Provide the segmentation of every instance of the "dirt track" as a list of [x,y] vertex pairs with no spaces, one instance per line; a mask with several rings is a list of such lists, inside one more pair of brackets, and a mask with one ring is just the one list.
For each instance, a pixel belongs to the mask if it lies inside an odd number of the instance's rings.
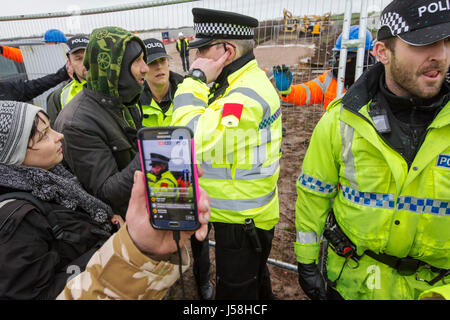
[[[282,139],[282,150],[283,154],[280,165],[280,176],[278,180],[280,204],[280,219],[275,229],[275,234],[270,258],[288,263],[296,266],[296,259],[293,247],[295,239],[295,210],[296,192],[295,185],[313,128],[324,112],[321,106],[308,107],[290,106],[283,105],[282,110],[283,124],[287,130],[287,136]],[[273,65],[282,64],[293,65],[298,63],[302,58],[309,57],[312,52],[311,43],[303,45],[284,46],[262,46],[255,49],[255,55],[260,67],[267,70],[269,75]],[[300,300],[307,299],[299,286],[297,272],[288,270],[269,264],[273,290],[277,300]],[[184,284],[187,299],[198,300],[192,269],[191,267],[184,275]],[[170,62],[170,69],[183,75],[180,57],[173,44],[167,44],[166,49],[173,58]],[[180,280],[168,292],[167,299],[182,299]],[[215,277],[214,248],[210,246],[211,274],[211,279],[214,284]],[[309,80],[315,76],[309,72],[303,72],[300,79],[297,75],[293,82]],[[194,50],[192,50],[190,62],[194,60]],[[214,241],[213,231],[208,239]]]

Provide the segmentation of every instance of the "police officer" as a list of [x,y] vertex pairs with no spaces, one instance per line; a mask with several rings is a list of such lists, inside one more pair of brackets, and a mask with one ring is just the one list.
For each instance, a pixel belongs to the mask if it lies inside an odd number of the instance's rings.
[[[146,75],[146,85],[140,99],[142,106],[143,119],[142,123],[144,127],[165,126],[169,126],[172,120],[174,94],[178,85],[185,78],[177,73],[169,70],[169,58],[171,58],[167,53],[164,45],[161,41],[152,38],[144,40],[148,55],[147,62],[149,69]],[[191,246],[193,254],[193,270],[197,285],[197,290],[201,300],[209,300],[213,299],[214,289],[210,279],[210,275],[209,270],[210,266],[209,257],[209,239],[199,242],[194,235],[191,239]]]
[[140,99],[143,111],[143,126],[147,127],[162,126],[169,126],[172,120],[173,99],[177,86],[184,78],[179,74],[169,70],[169,58],[171,58],[167,53],[164,45],[161,41],[152,38],[144,40],[148,55],[147,62],[149,69],[145,77],[146,83]]
[[198,161],[205,172],[199,183],[211,196],[211,220],[215,229],[216,251],[216,299],[273,299],[269,273],[266,263],[270,253],[275,226],[279,219],[279,209],[277,187],[281,139],[281,118],[280,101],[276,91],[264,72],[258,66],[253,53],[254,39],[254,29],[259,22],[251,17],[235,13],[199,8],[193,8],[195,39],[189,46],[197,49],[196,58],[187,77],[178,87],[174,101],[173,125],[189,126],[193,130]]
[[87,71],[83,63],[85,50],[89,42],[89,37],[82,35],[76,35],[76,36],[69,38],[67,42],[68,48],[67,54],[69,67],[70,66],[73,72],[72,75],[73,80],[63,87],[55,90],[47,98],[47,112],[52,126],[62,108],[65,106],[82,90],[83,86],[86,82]]
[[147,174],[147,179],[148,185],[155,188],[159,188],[164,186],[166,188],[174,188],[178,187],[178,183],[172,173],[168,170],[169,166],[169,158],[163,155],[155,153],[151,153],[150,156],[151,164],[151,168]]
[[176,48],[180,55],[180,58],[182,62],[183,70],[186,73],[189,69],[189,43],[188,39],[184,36],[182,32],[178,33],[178,38],[176,42]]
[[[449,272],[450,266],[450,142],[450,120],[449,85],[444,81],[450,60],[450,9],[440,10],[436,3],[429,0],[402,1],[394,0],[381,13],[381,24],[374,49],[379,62],[365,72],[347,92],[343,98],[332,102],[314,130],[297,183],[296,223],[297,235],[295,250],[298,262],[299,284],[311,299],[325,299],[332,296],[347,299],[416,299],[430,294],[430,290],[441,296],[450,298]],[[321,237],[328,214],[329,221],[324,233],[329,241],[326,275],[324,280],[317,266]],[[325,291],[325,280],[331,290]],[[331,199],[334,214],[330,215]]]

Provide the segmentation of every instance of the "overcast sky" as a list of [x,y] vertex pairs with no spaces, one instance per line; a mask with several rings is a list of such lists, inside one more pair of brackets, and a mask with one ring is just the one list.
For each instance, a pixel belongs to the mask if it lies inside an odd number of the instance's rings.
[[73,6],[79,6],[81,10],[86,9],[99,8],[132,3],[138,3],[144,1],[134,0],[60,0],[18,0],[14,1],[6,0],[2,0],[0,15],[5,16],[29,14],[48,13],[74,10]]
[[[0,16],[5,16],[31,14],[46,13],[66,11],[74,10],[74,6],[79,6],[81,10],[86,9],[100,8],[119,5],[134,4],[146,1],[132,0],[52,0],[19,0],[13,1],[7,0],[3,0],[1,7]],[[382,6],[391,1],[389,0],[368,0],[369,6],[373,8]],[[330,2],[325,0],[291,0],[292,3],[305,3],[309,6],[311,2],[323,3]],[[344,6],[345,0],[333,0],[332,4],[340,3]],[[356,5],[360,4],[360,0],[353,0]],[[223,0],[223,2],[232,2],[229,0]],[[240,0],[241,4],[247,0]],[[280,0],[272,0],[274,3]]]
[[[103,8],[148,2],[146,1],[124,0],[2,0],[2,6],[0,10],[0,16],[4,17],[21,15],[42,14],[61,12],[68,12],[74,15],[62,18],[53,18],[13,21],[5,20],[0,22],[0,40],[35,37],[40,37],[49,29],[57,28],[69,35],[80,33],[89,34],[95,28],[111,25],[118,26],[131,31],[136,30],[167,30],[193,26],[193,20],[191,11],[193,7],[200,7],[237,12],[255,17],[260,21],[275,20],[282,19],[284,7],[297,17],[308,14],[320,15],[329,12],[333,14],[339,14],[344,12],[346,0],[203,0],[128,11],[79,16],[75,13],[85,9]],[[367,0],[368,12],[379,11],[391,0]],[[361,8],[361,0],[351,0],[353,12],[359,12]],[[152,0],[153,3],[166,3],[171,0]]]

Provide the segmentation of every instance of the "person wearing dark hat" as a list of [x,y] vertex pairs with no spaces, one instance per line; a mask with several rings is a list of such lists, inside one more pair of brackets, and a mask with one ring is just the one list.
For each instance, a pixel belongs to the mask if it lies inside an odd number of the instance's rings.
[[173,175],[169,170],[169,163],[170,159],[163,155],[155,153],[151,153],[150,156],[151,164],[151,168],[147,174],[147,182],[149,186],[156,188],[174,188],[178,187],[177,181]]
[[67,42],[68,48],[67,54],[69,66],[72,70],[72,76],[73,80],[63,87],[52,92],[47,98],[47,112],[50,118],[50,122],[52,126],[62,108],[66,105],[81,91],[83,86],[86,82],[87,71],[83,63],[85,50],[89,41],[89,37],[82,35],[76,35],[76,36],[69,38]]
[[177,86],[184,78],[179,74],[169,70],[169,58],[171,58],[167,53],[164,44],[160,41],[156,39],[145,39],[144,43],[146,47],[148,56],[147,59],[147,64],[149,68],[145,78],[146,82],[140,101],[142,106],[143,118],[143,126],[147,127],[162,126],[166,126],[170,125],[172,119],[173,99]]
[[[332,102],[314,130],[297,183],[296,223],[297,239],[294,245],[298,263],[299,284],[310,299],[325,299],[330,298],[400,300],[427,298],[450,298],[450,142],[450,93],[448,84],[444,81],[450,62],[450,9],[443,1],[417,0],[395,0],[383,9],[374,50],[379,62],[367,70],[349,89],[343,97]],[[318,266],[320,238],[323,233],[329,244],[325,265]]]
[[136,130],[140,128],[142,119],[136,104],[139,100],[144,84],[145,75],[148,70],[146,49],[142,40],[130,32],[118,27],[104,27],[93,30],[85,53],[84,64],[87,70],[86,83],[83,88],[60,113],[55,122],[55,129],[64,134],[63,150],[66,164],[77,177],[88,192],[110,205],[116,213],[124,216],[130,196],[134,172],[140,168],[140,164],[136,139]]
[[189,126],[194,132],[197,158],[205,172],[199,183],[211,196],[211,220],[215,229],[216,285],[216,299],[273,299],[269,270],[266,264],[270,253],[275,226],[279,219],[279,208],[277,187],[282,131],[280,100],[276,91],[263,70],[259,68],[253,52],[254,42],[254,30],[259,21],[251,17],[236,13],[199,8],[193,8],[195,40],[189,44],[191,49],[197,49],[196,57],[186,78],[178,87],[175,95],[172,125]]
[[[173,240],[171,231],[156,230],[151,227],[145,202],[146,192],[143,176],[140,171],[135,172],[133,188],[126,217],[127,221],[118,231],[111,235],[113,211],[109,206],[86,192],[75,177],[62,166],[63,155],[61,149],[63,135],[50,128],[48,116],[42,108],[26,103],[10,101],[0,101],[0,176],[0,294],[0,299],[30,300],[67,299],[162,299],[169,288],[179,278],[177,247]],[[200,228],[194,233],[200,240],[206,237],[209,212],[207,194],[200,188],[199,215]],[[190,258],[183,244],[194,232],[181,232],[180,239],[182,257],[181,261],[184,272],[188,267]]]
[[189,41],[184,35],[182,32],[179,32],[177,41],[176,42],[176,50],[179,52],[181,61],[182,61],[183,71],[185,72],[189,71]]

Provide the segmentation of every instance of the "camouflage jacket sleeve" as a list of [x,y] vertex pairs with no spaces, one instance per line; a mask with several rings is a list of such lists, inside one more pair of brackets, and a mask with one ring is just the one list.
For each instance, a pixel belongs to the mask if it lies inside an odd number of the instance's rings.
[[[159,260],[153,259],[140,252],[134,244],[129,235],[126,224],[116,233],[93,255],[88,264],[86,270],[69,281],[64,289],[57,298],[63,300],[123,299],[135,300],[142,299],[162,299],[170,287],[179,277],[178,258],[176,254],[171,255],[165,260]],[[189,267],[189,257],[186,247],[182,247],[183,273]]]

